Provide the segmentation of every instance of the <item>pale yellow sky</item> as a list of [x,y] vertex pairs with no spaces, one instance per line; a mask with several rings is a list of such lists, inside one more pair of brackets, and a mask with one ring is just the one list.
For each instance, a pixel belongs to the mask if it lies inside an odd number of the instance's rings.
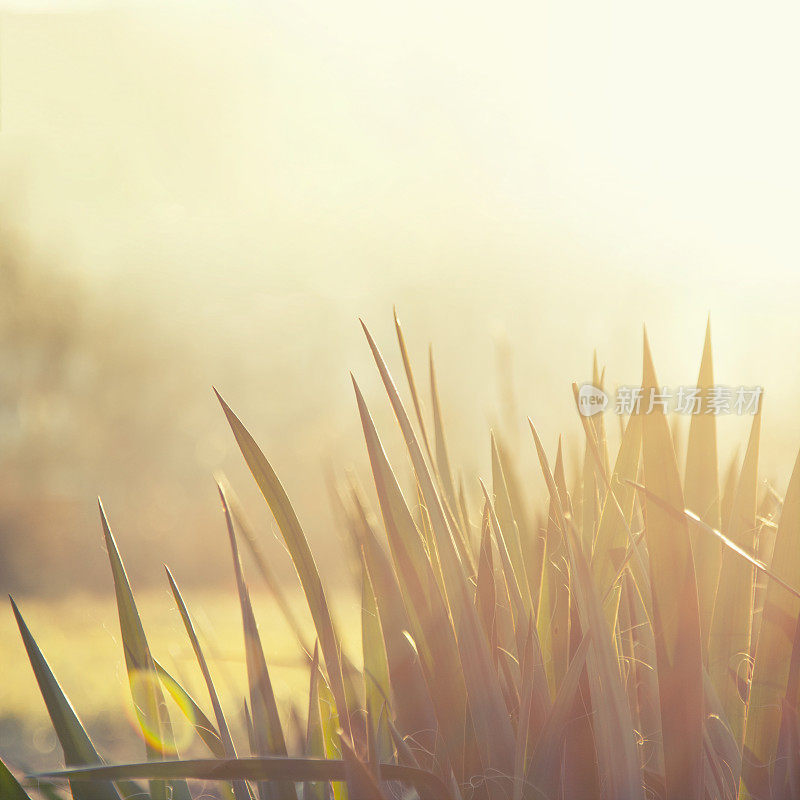
[[766,415],[765,442],[777,448],[780,477],[800,444],[792,407],[800,383],[787,360],[800,343],[799,295],[800,115],[796,101],[800,12],[793,3],[651,2],[284,2],[91,5],[65,2],[8,5],[2,17],[2,203],[37,248],[83,276],[99,291],[122,291],[145,299],[180,331],[250,349],[252,337],[316,365],[315,381],[345,395],[347,367],[369,369],[354,316],[364,313],[388,340],[391,302],[413,322],[413,342],[436,341],[450,396],[470,397],[461,432],[482,427],[495,396],[493,387],[476,384],[466,365],[490,374],[495,333],[513,342],[523,411],[542,417],[551,442],[569,419],[569,381],[585,379],[594,346],[614,383],[634,383],[640,375],[641,324],[647,322],[662,381],[683,384],[695,378],[706,315],[712,313],[720,381],[764,385],[775,416]]

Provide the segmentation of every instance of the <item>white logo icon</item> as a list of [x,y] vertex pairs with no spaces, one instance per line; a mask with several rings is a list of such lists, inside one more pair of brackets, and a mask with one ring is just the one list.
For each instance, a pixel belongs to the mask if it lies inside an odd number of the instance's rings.
[[585,384],[579,388],[578,397],[578,409],[581,415],[587,417],[603,412],[608,405],[609,399],[605,392],[591,384]]

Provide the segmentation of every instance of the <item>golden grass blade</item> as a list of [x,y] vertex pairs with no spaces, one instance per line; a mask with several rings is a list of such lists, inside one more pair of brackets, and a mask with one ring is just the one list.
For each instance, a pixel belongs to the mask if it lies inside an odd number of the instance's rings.
[[[103,531],[114,582],[117,607],[127,670],[134,707],[144,735],[148,759],[154,760],[162,759],[165,752],[175,751],[171,723],[155,666],[125,569],[102,505],[98,500]],[[190,800],[191,796],[185,782],[180,781],[170,785],[173,800]],[[152,800],[167,800],[168,794],[167,788],[161,781],[152,781],[150,787]]]
[[[649,555],[649,567],[664,752],[667,800],[703,800],[703,687],[700,619],[694,565],[687,524],[648,499],[645,505],[645,533]],[[683,497],[669,429],[664,413],[643,414],[643,448],[645,485],[676,507],[683,508]],[[643,383],[645,398],[651,389],[660,391],[645,333]]]
[[341,660],[340,642],[336,634],[325,594],[316,564],[297,516],[285,491],[273,469],[250,434],[227,404],[215,391],[241,451],[277,523],[293,561],[302,585],[315,626],[342,728],[350,736],[350,725]]
[[562,448],[560,439],[555,464],[555,475],[551,472],[545,452],[533,422],[528,418],[540,464],[550,496],[548,526],[546,534],[545,557],[538,608],[537,629],[542,645],[551,693],[554,695],[566,673],[569,657],[571,614],[570,566],[566,545],[567,520],[565,514],[564,503],[569,501],[565,488]]
[[520,584],[513,567],[502,531],[490,497],[482,480],[480,484],[484,494],[485,502],[501,561],[501,565],[512,607],[514,626],[517,636],[517,649],[521,654],[524,641],[524,621],[533,613],[530,601],[526,605],[520,590]]
[[[638,729],[642,737],[641,752],[641,761],[650,773],[658,776],[663,783],[664,776],[663,744],[661,740],[661,719],[655,642],[651,619],[651,611],[647,608],[641,587],[629,572],[623,576],[623,594],[620,601],[627,602],[633,645],[633,667],[640,727]],[[646,574],[640,583],[645,583],[647,579]]]
[[[787,591],[788,586],[800,586],[800,549],[797,544],[800,533],[800,455],[795,464],[784,501],[774,546],[773,561],[775,568],[769,574],[773,579],[767,586],[746,716],[745,746],[740,797],[761,800],[768,795],[769,771],[776,758],[781,720],[781,708],[788,684],[794,633],[800,616],[800,593]],[[777,570],[781,577],[777,580]]]
[[362,324],[396,417],[403,433],[431,520],[445,581],[448,604],[455,631],[465,683],[467,689],[476,743],[480,751],[484,769],[508,776],[513,774],[513,732],[506,713],[498,675],[492,663],[488,642],[481,628],[466,579],[441,502],[405,410],[383,359],[368,330]]
[[708,672],[704,669],[704,686],[706,701],[706,717],[704,733],[704,744],[706,764],[706,789],[708,794],[718,797],[722,800],[735,800],[738,792],[739,778],[741,771],[741,743],[737,742],[725,717],[725,713]]
[[495,433],[495,439],[499,463],[507,489],[512,515],[517,525],[523,563],[527,577],[528,591],[535,604],[538,600],[544,544],[543,539],[530,516],[525,497],[526,488],[520,478],[518,465],[513,455],[513,451]]
[[[739,688],[740,681],[747,683],[749,668],[751,624],[755,572],[753,565],[728,548],[723,549],[719,582],[709,641],[708,669],[726,719],[739,746],[743,743],[746,705]],[[730,518],[726,530],[727,536],[744,550],[751,552],[755,550],[760,418],[760,413],[754,419]]]
[[800,599],[800,590],[784,579],[774,570],[769,567],[762,561],[745,550],[720,531],[714,529],[705,523],[693,512],[688,509],[680,510],[655,493],[641,485],[631,481],[633,486],[655,504],[677,519],[684,519],[693,526],[717,538],[722,544],[740,557],[754,566],[758,571],[763,573],[780,586],[787,592]]
[[451,618],[419,532],[415,524],[387,458],[359,387],[353,378],[353,384],[372,471],[388,541],[411,631],[419,653],[420,661],[443,739],[453,768],[459,778],[465,777],[464,753],[460,743],[470,741],[472,737],[467,719],[457,710],[466,708],[467,695]]
[[641,415],[631,415],[624,433],[615,465],[610,490],[606,494],[591,562],[598,591],[601,597],[605,596],[616,578],[629,544],[629,531],[633,513],[635,497],[635,489],[626,481],[637,479],[641,449]]
[[[701,391],[702,402],[700,412],[691,416],[687,448],[684,487],[684,505],[693,511],[705,522],[715,529],[721,528],[716,426],[716,414],[708,412],[709,390],[714,384],[711,344],[710,317],[707,326],[697,386]],[[692,546],[694,555],[701,626],[701,632],[704,654],[708,643],[721,560],[721,546],[714,539],[691,532]]]
[[[378,779],[367,767],[356,754],[351,743],[342,737],[341,741],[342,753],[345,766],[345,776],[347,784],[349,799],[354,800],[388,800],[387,796],[382,790]],[[376,764],[376,769],[380,775],[380,767]]]
[[554,798],[559,796],[560,777],[565,730],[572,713],[577,695],[579,683],[586,663],[586,658],[591,641],[591,634],[586,634],[575,652],[560,686],[547,719],[542,729],[525,779],[526,789],[533,787],[535,796]]
[[730,520],[739,476],[739,466],[738,462],[739,454],[738,449],[731,459],[725,474],[720,505],[721,530],[726,531],[726,526]]
[[534,611],[522,546],[521,531],[513,509],[509,490],[495,437],[492,432],[491,438],[492,484],[494,495],[494,509],[499,526],[508,549],[508,553],[521,597],[526,610],[525,618]]
[[451,510],[456,510],[457,502],[445,435],[434,362],[432,346],[429,350],[429,361],[430,383],[434,422],[436,467],[442,486],[446,502]]
[[490,644],[493,660],[497,660],[497,604],[491,536],[491,527],[488,504],[486,502],[483,518],[481,544],[476,585],[475,603],[485,632]]
[[782,705],[782,717],[778,743],[776,763],[772,778],[772,789],[773,797],[800,797],[800,720],[797,709],[797,699],[800,695],[800,619],[795,629],[786,693]]
[[601,782],[608,796],[622,800],[635,798],[644,799],[643,787],[644,783],[633,733],[634,729],[625,689],[621,677],[611,632],[603,612],[600,597],[591,579],[590,570],[575,534],[570,530],[570,555],[575,579],[573,583],[581,626],[584,631],[592,630],[592,644],[587,655],[587,671],[593,715],[594,736]]
[[532,759],[532,755],[538,743],[545,722],[551,711],[552,705],[540,647],[532,616],[528,624],[528,629],[521,664],[520,712],[517,728],[517,745],[515,757],[515,772],[514,795],[515,800],[521,800],[525,790],[525,779]]
[[421,406],[406,345],[404,336],[396,309],[395,307],[393,311],[396,333],[403,363],[405,373],[416,415],[426,452],[431,463],[435,463],[429,442]]

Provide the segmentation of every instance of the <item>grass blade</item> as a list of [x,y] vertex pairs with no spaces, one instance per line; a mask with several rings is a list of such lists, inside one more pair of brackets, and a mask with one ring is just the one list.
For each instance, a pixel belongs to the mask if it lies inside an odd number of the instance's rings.
[[[105,542],[113,577],[120,628],[129,682],[135,711],[144,735],[148,759],[162,759],[165,752],[175,752],[175,747],[170,720],[159,679],[124,566],[102,505],[98,503]],[[173,800],[190,800],[191,796],[185,782],[175,782],[170,784]],[[153,781],[150,787],[152,800],[168,800],[167,787],[159,781]]]
[[[711,344],[710,317],[706,329],[704,345],[697,385],[701,392],[702,401],[700,411],[691,415],[686,458],[686,465],[684,485],[685,499],[684,505],[715,529],[720,529],[720,498],[718,470],[716,423],[716,414],[708,413],[709,391],[714,385]],[[721,548],[718,542],[691,531],[692,545],[694,555],[703,648],[705,652],[709,637],[721,559]]]
[[327,601],[317,567],[300,523],[288,497],[275,472],[250,434],[220,395],[215,392],[245,460],[273,514],[293,561],[304,591],[315,626],[336,704],[340,722],[346,734],[350,736],[350,725],[341,660],[340,643],[335,631]]
[[[13,612],[31,665],[53,726],[64,754],[65,763],[70,766],[102,764],[103,760],[99,755],[72,706],[52,672],[46,660],[24,620],[14,600],[10,597]],[[75,800],[119,800],[119,795],[112,783],[105,782],[91,787],[81,786],[71,786]]]
[[362,643],[364,684],[365,688],[368,759],[371,764],[389,761],[393,754],[391,735],[385,720],[390,707],[391,689],[387,657],[384,645],[384,637],[372,582],[365,560],[362,560]]
[[4,800],[31,800],[31,799],[3,761],[0,758],[0,797]]
[[[755,570],[753,565],[725,547],[722,555],[719,583],[709,642],[708,669],[726,719],[738,744],[743,743],[746,705],[739,688],[740,678],[747,682]],[[760,414],[755,416],[734,500],[732,512],[726,530],[728,537],[744,549],[752,552],[755,548],[760,420]],[[706,536],[701,531],[698,536]]]
[[[220,486],[219,491],[227,525],[242,616],[247,671],[250,694],[250,710],[256,747],[254,755],[266,756],[270,755],[287,756],[287,751],[283,731],[256,621],[240,561],[232,519],[223,491]],[[293,785],[281,782],[271,786],[264,784],[259,791],[263,800],[298,800]]]
[[[285,757],[262,757],[230,760],[202,759],[136,763],[94,767],[81,767],[42,773],[32,776],[51,779],[68,779],[76,781],[117,780],[124,778],[138,778],[216,780],[289,781],[296,782],[319,781],[346,781],[346,765],[344,760],[334,759],[316,759]],[[433,773],[409,766],[392,764],[380,764],[381,780],[400,782],[429,791],[436,800],[453,800],[447,786]]]
[[[165,566],[166,572],[172,593],[177,605],[185,628],[194,652],[208,691],[219,732],[218,734],[222,752],[218,757],[236,758],[237,754],[227,722],[203,652],[187,607],[180,592],[179,588],[169,568]],[[232,787],[236,800],[250,800],[250,795],[246,785],[237,781]]]
[[[667,800],[703,800],[703,689],[700,617],[693,559],[687,524],[648,499],[645,503],[645,533],[649,556],[649,567],[664,752]],[[664,413],[643,414],[643,444],[645,485],[676,507],[683,508],[683,498],[672,441]],[[650,390],[659,391],[648,342],[645,334],[643,387],[646,398]]]
[[613,641],[597,590],[591,579],[589,568],[575,534],[570,530],[570,553],[575,579],[573,583],[581,625],[584,631],[592,630],[592,645],[587,656],[587,671],[593,715],[594,736],[602,785],[607,796],[623,800],[635,798],[643,799],[643,779],[634,737],[634,728],[624,686],[621,677]]
[[481,754],[484,770],[496,771],[501,775],[509,776],[513,774],[513,733],[506,712],[497,672],[492,665],[488,642],[481,628],[463,570],[443,508],[409,420],[384,361],[368,330],[362,323],[364,330],[400,427],[403,433],[431,520],[444,576],[448,603],[456,635],[477,745]]
[[743,762],[743,784],[740,788],[740,797],[767,798],[769,793],[770,769],[776,758],[781,722],[782,705],[788,685],[794,634],[800,614],[800,596],[785,590],[787,586],[800,585],[800,549],[797,544],[800,533],[800,456],[798,456],[787,490],[775,539],[773,558],[774,572],[779,570],[781,581],[770,580],[767,587],[755,659],[746,719],[745,748]]
[[452,623],[420,534],[403,497],[357,383],[353,380],[353,384],[382,515],[411,630],[419,652],[420,660],[443,739],[453,768],[460,779],[467,777],[473,765],[466,763],[462,744],[472,739],[467,720],[459,710],[466,708],[467,700],[465,685]]

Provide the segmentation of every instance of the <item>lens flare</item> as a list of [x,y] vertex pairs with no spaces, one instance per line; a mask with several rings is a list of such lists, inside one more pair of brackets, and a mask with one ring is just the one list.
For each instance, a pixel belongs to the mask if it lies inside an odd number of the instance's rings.
[[[180,750],[189,744],[194,734],[194,727],[197,720],[192,704],[187,695],[173,679],[165,674],[157,675],[154,671],[138,670],[129,673],[130,696],[125,704],[126,716],[131,725],[141,736],[149,748],[157,751],[166,756],[177,756]],[[171,719],[167,707],[166,696],[171,697],[180,712],[176,722]]]

